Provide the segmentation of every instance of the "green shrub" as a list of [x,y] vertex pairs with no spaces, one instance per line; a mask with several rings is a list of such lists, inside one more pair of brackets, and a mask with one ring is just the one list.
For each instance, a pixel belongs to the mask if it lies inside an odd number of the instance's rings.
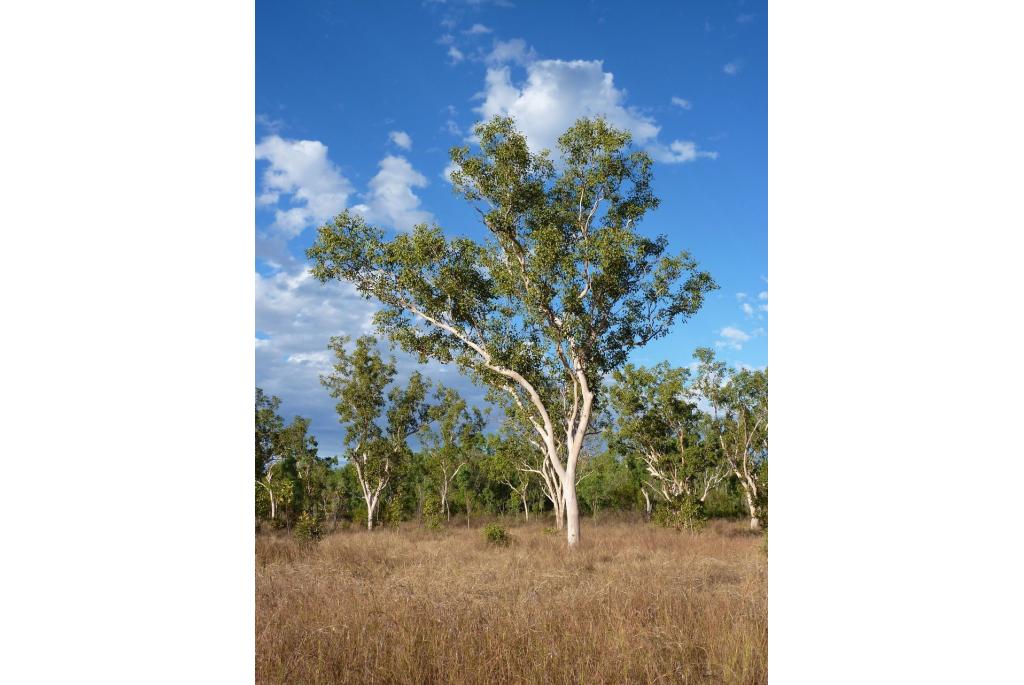
[[499,546],[506,546],[510,543],[511,539],[504,527],[496,523],[489,523],[484,527],[483,532],[484,536],[488,543]]
[[559,532],[557,528],[553,527],[546,527],[543,529],[543,533],[547,535],[555,535]]
[[440,529],[443,523],[443,515],[439,498],[430,494],[424,500],[422,508],[422,520],[425,527],[431,530],[436,530]]
[[293,532],[294,536],[299,540],[303,542],[314,542],[320,539],[322,533],[319,520],[315,516],[308,513],[303,513],[298,519],[294,527]]
[[664,527],[669,527],[681,530],[697,531],[705,526],[707,521],[701,502],[691,499],[685,498],[670,505],[660,505],[655,509],[652,518],[654,524]]

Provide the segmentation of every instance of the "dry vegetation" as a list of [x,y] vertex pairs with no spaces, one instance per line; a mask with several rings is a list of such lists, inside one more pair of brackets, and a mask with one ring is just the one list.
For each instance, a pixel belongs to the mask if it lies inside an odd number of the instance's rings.
[[303,546],[282,535],[258,534],[256,542],[256,674],[259,683],[762,683],[767,681],[767,562],[761,537],[745,532],[743,523],[713,522],[704,532],[690,535],[638,523],[613,522],[595,525],[586,520],[579,550],[568,552],[563,535],[546,533],[542,523],[511,528],[510,547],[489,547],[478,527],[432,532],[407,524],[397,531],[338,531],[313,546]]

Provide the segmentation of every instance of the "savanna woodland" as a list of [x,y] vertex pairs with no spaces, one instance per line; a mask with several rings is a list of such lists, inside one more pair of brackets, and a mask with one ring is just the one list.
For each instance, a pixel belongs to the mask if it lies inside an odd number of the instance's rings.
[[[632,364],[630,354],[692,318],[717,284],[688,252],[670,253],[666,237],[645,235],[640,224],[657,206],[650,156],[603,119],[580,119],[558,139],[557,151],[533,153],[512,119],[496,117],[475,127],[477,146],[451,150],[453,188],[475,209],[489,239],[450,238],[437,226],[422,225],[388,239],[386,232],[347,210],[322,227],[307,254],[312,275],[321,282],[344,280],[377,305],[376,336],[325,339],[334,367],[322,376],[324,402],[334,402],[345,444],[319,445],[306,418],[281,416],[280,399],[255,389],[256,465],[257,680],[268,683],[761,683],[767,680],[767,371],[731,368],[709,347],[697,348],[686,366]],[[391,349],[452,366],[487,391],[481,407],[421,372],[400,375]]]

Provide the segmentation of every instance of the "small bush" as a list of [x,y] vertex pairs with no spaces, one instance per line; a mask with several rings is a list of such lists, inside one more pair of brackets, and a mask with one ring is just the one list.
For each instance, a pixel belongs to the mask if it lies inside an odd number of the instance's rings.
[[506,546],[510,543],[511,539],[504,527],[496,523],[489,523],[484,527],[483,532],[484,536],[488,543],[499,546]]
[[314,516],[308,513],[303,513],[298,519],[294,527],[293,532],[294,536],[299,540],[303,542],[315,542],[319,540],[322,534],[319,520]]
[[440,529],[443,523],[443,512],[442,512],[439,498],[432,496],[427,496],[424,500],[422,508],[422,520],[425,527],[431,530],[436,530]]
[[706,525],[707,520],[700,502],[688,499],[684,499],[669,506],[663,505],[656,508],[652,518],[653,523],[662,527],[669,527],[681,530],[698,531]]
[[543,533],[547,535],[556,535],[559,531],[554,527],[546,527],[543,529]]

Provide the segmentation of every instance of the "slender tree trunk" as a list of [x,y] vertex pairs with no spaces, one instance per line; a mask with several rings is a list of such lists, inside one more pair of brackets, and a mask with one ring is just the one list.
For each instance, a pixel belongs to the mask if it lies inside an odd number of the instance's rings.
[[367,504],[367,530],[372,532],[374,525],[375,511],[378,501],[374,498],[369,498],[366,500]]
[[521,496],[524,509],[526,523],[529,521],[529,510],[527,498],[526,493],[527,491],[525,485],[521,494]]

